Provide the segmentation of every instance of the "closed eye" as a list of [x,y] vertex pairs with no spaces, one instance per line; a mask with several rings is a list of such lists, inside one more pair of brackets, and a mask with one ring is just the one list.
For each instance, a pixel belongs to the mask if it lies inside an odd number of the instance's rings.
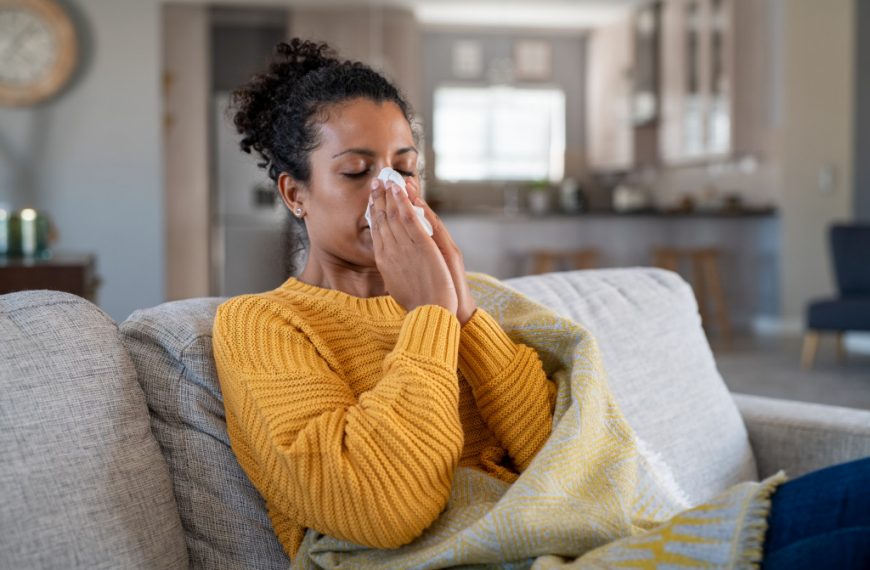
[[342,175],[348,178],[355,179],[359,179],[365,176],[369,173],[369,169],[366,169],[359,172],[349,173],[342,173]]

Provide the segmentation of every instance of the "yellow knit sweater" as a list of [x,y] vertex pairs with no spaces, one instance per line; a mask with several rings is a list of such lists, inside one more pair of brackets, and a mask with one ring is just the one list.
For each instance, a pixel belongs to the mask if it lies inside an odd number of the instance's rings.
[[370,547],[395,548],[416,539],[445,509],[457,465],[478,468],[510,483],[525,469],[550,434],[555,385],[546,378],[535,350],[512,342],[491,316],[479,308],[463,327],[448,310],[430,304],[407,313],[392,297],[357,298],[339,291],[315,287],[292,278],[273,291],[231,298],[218,308],[213,331],[213,348],[225,406],[228,434],[238,462],[266,502],[273,528],[289,557],[294,558],[307,528]]

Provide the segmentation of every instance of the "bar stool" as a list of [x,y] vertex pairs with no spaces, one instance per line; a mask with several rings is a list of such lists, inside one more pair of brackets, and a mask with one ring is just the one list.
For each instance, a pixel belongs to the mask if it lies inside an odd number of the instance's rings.
[[597,249],[591,248],[585,248],[574,250],[534,250],[528,253],[532,263],[532,274],[539,274],[551,272],[563,269],[591,269],[598,266],[599,253]]
[[683,249],[663,247],[653,250],[653,265],[679,273],[681,262],[687,261],[691,264],[692,280],[692,285],[696,298],[704,327],[709,330],[709,326],[715,319],[715,326],[729,348],[732,342],[732,330],[721,280],[718,259],[722,252],[717,248],[695,248]]

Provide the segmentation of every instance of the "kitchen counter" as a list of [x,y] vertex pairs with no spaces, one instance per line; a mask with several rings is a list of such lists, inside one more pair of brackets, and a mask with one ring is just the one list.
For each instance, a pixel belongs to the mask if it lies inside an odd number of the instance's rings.
[[[736,328],[747,327],[757,319],[777,314],[779,302],[778,295],[779,217],[774,209],[744,210],[735,213],[718,211],[673,212],[653,211],[626,213],[599,211],[567,215],[558,213],[537,216],[526,213],[507,215],[499,208],[474,212],[439,212],[440,217],[463,253],[467,269],[505,278],[527,274],[531,269],[533,252],[543,250],[569,251],[583,249],[596,249],[599,255],[599,267],[649,266],[652,262],[652,251],[658,247],[697,248],[715,247],[721,251],[720,266],[727,304]],[[680,272],[688,279],[692,273],[687,266]]]

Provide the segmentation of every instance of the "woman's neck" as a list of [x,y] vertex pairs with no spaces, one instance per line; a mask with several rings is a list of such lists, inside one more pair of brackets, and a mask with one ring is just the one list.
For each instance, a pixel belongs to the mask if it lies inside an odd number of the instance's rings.
[[365,298],[388,295],[382,277],[376,268],[353,266],[344,262],[317,262],[309,259],[306,263],[305,267],[297,279],[308,284],[327,289],[337,290],[356,297]]

